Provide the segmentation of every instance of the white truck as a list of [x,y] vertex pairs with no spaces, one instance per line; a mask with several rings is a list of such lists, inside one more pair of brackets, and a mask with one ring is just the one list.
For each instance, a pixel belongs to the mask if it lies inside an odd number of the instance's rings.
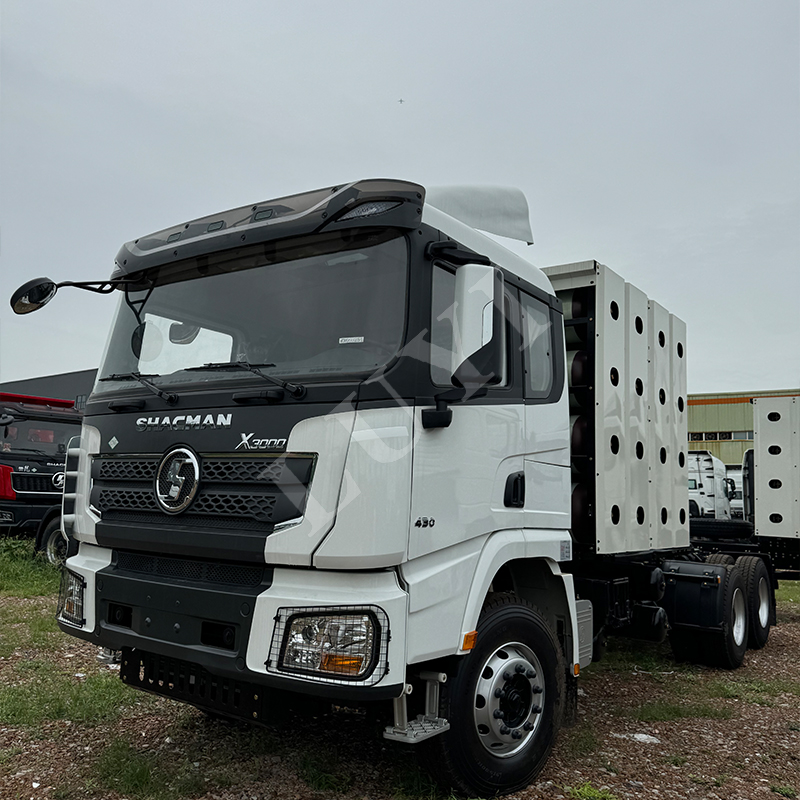
[[742,483],[743,475],[741,463],[734,465],[725,465],[727,477],[732,481],[732,494],[730,498],[731,519],[743,519],[744,515],[743,502],[743,487]]
[[[347,704],[384,703],[390,715],[384,736],[414,746],[442,785],[470,795],[494,795],[524,788],[543,767],[561,723],[575,713],[578,677],[610,633],[660,640],[668,633],[677,656],[734,669],[744,658],[754,602],[739,566],[706,562],[690,544],[686,474],[686,332],[683,322],[595,260],[540,270],[477,230],[531,241],[527,203],[517,191],[429,192],[416,183],[370,179],[251,205],[178,225],[123,245],[110,280],[77,285],[120,296],[117,311],[79,441],[69,448],[63,513],[71,542],[56,615],[63,632],[121,652],[121,678],[131,686],[193,704],[208,712],[260,722],[280,695],[295,691]],[[62,284],[39,278],[20,287],[11,300],[18,314],[40,309]]]
[[733,480],[727,477],[727,471],[723,462],[708,451],[688,451],[688,475],[689,509],[690,517],[704,517],[718,519],[731,519],[731,497],[734,491]]

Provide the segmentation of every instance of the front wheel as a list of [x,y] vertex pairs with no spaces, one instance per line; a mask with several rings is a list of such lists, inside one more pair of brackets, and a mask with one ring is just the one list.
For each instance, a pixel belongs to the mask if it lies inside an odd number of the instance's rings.
[[516,791],[528,785],[543,767],[555,741],[562,717],[565,672],[560,647],[546,620],[534,607],[513,595],[497,594],[486,601],[477,629],[477,645],[470,654],[460,659],[454,676],[443,686],[441,715],[450,721],[450,729],[422,744],[421,754],[426,766],[445,790],[453,789],[470,796],[488,796]]
[[45,526],[44,530],[40,531],[36,544],[36,550],[42,552],[49,563],[58,566],[62,566],[66,560],[68,543],[66,537],[61,528],[61,521],[60,517],[55,517]]

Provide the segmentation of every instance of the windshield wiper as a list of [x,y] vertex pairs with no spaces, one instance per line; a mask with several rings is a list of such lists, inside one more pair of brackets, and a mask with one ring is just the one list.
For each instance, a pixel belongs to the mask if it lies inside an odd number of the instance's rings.
[[144,375],[138,372],[130,372],[128,373],[114,373],[108,376],[98,379],[101,381],[118,380],[135,380],[142,384],[166,402],[171,405],[176,403],[178,399],[178,394],[165,392],[157,386],[145,378],[160,377],[159,375],[155,374]]
[[269,382],[281,387],[290,394],[293,398],[300,399],[305,396],[306,392],[305,386],[284,381],[278,378],[267,375],[260,371],[257,367],[272,367],[277,366],[272,363],[268,363],[253,365],[245,361],[234,361],[230,362],[208,363],[201,366],[185,368],[185,371],[207,371],[233,369],[243,369],[259,376]]

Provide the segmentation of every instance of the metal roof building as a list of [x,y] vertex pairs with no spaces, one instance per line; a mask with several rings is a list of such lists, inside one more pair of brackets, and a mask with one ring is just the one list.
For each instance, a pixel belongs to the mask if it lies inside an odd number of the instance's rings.
[[745,451],[753,446],[753,408],[750,399],[757,397],[796,395],[800,396],[800,388],[793,389],[714,394],[688,394],[688,424],[689,450],[706,450],[723,461],[727,465],[741,464]]

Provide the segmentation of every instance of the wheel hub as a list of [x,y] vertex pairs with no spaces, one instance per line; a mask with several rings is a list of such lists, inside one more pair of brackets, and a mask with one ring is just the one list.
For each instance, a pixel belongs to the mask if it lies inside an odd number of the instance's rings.
[[545,696],[541,664],[531,649],[522,643],[514,642],[499,647],[485,660],[476,688],[474,699],[474,720],[481,744],[493,754],[502,757],[508,757],[524,748],[534,737],[539,726]]

